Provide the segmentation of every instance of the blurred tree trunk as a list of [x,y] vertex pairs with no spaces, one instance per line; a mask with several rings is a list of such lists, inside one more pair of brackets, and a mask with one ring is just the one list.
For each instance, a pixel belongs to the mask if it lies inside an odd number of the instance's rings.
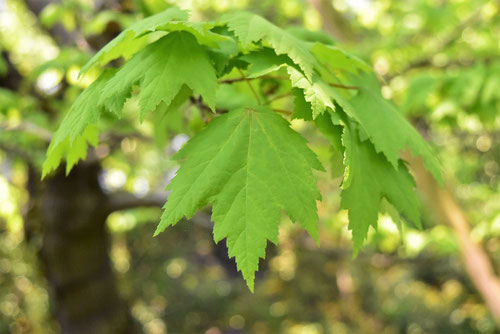
[[61,327],[61,332],[75,334],[82,333],[138,333],[140,329],[131,316],[128,305],[119,295],[109,255],[110,237],[105,225],[107,213],[105,209],[106,198],[98,184],[99,163],[79,163],[66,178],[62,168],[53,176],[42,183],[39,175],[33,168],[30,172],[29,189],[31,197],[27,220],[28,232],[38,228],[42,237],[39,254],[52,297],[55,315]]
[[410,161],[413,173],[417,184],[417,188],[421,193],[427,207],[439,222],[445,223],[449,225],[455,233],[461,248],[461,252],[465,268],[472,282],[486,303],[491,313],[498,325],[500,325],[500,281],[488,256],[481,246],[472,239],[469,224],[466,216],[464,212],[448,187],[441,187],[427,171],[423,165],[421,159],[415,159],[407,156],[407,160]]
[[[98,161],[79,163],[66,178],[63,167],[41,183],[39,173],[32,165],[29,169],[29,185],[30,201],[25,223],[27,239],[39,239],[39,256],[51,295],[51,304],[62,333],[80,334],[123,333],[142,333],[141,326],[132,318],[129,305],[120,297],[115,276],[113,272],[109,253],[111,240],[105,224],[107,216],[112,211],[108,204],[110,196],[103,193],[98,181],[100,168]],[[68,32],[58,23],[46,32],[61,46],[73,45],[85,50],[93,49],[78,30]],[[24,0],[27,6],[37,17],[47,5],[57,1],[49,0]],[[111,25],[113,29],[104,31],[97,40],[97,48],[101,47],[121,30],[119,26]],[[98,6],[104,10],[106,5],[113,6],[119,0],[105,0]],[[132,201],[129,205],[118,204],[125,208],[137,204]],[[10,87],[15,91],[17,87]]]
[[354,32],[348,20],[332,6],[332,1],[328,0],[308,0],[309,4],[317,10],[321,17],[323,30],[325,31],[333,37],[338,41],[345,42],[354,42],[359,39]]

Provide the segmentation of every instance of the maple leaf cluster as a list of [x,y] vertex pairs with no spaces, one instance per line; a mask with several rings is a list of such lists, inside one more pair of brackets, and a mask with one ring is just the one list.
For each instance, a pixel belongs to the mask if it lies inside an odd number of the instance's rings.
[[138,100],[140,120],[152,113],[161,117],[179,112],[184,103],[194,96],[215,113],[222,104],[228,111],[217,115],[173,157],[181,164],[176,176],[166,188],[171,191],[155,235],[184,218],[189,218],[206,205],[211,204],[215,242],[226,238],[229,256],[236,258],[237,265],[252,291],[260,257],[264,259],[267,240],[277,244],[281,212],[285,211],[293,222],[298,222],[319,245],[316,201],[322,199],[312,170],[325,170],[302,136],[291,128],[289,122],[260,100],[264,97],[252,88],[249,95],[230,104],[221,97],[227,95],[235,72],[243,76],[242,81],[265,80],[277,73],[284,75],[274,77],[286,89],[293,92],[294,108],[291,117],[311,122],[331,143],[335,151],[342,157],[343,173],[341,206],[347,210],[356,254],[366,238],[370,226],[376,227],[381,200],[386,199],[409,221],[420,227],[420,217],[413,179],[399,153],[408,147],[414,155],[421,156],[427,169],[440,181],[440,167],[430,147],[396,109],[381,96],[376,76],[368,65],[334,45],[307,36],[303,39],[276,26],[259,16],[246,12],[238,12],[225,15],[215,22],[190,22],[186,12],[173,7],[163,12],[135,23],[100,50],[82,69],[81,75],[91,70],[103,68],[113,59],[123,57],[128,61],[119,69],[108,67],[76,100],[65,116],[50,145],[43,171],[44,177],[66,159],[67,173],[81,159],[86,158],[87,144],[97,146],[99,118],[105,114],[120,119],[125,101],[133,96]]

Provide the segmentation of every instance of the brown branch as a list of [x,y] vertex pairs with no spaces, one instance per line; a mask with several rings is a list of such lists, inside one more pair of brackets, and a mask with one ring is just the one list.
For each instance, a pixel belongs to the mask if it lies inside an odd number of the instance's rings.
[[[222,84],[230,84],[238,82],[247,81],[249,81],[261,79],[282,80],[289,80],[289,77],[285,76],[275,76],[266,75],[262,76],[249,78],[243,78],[245,77],[237,78],[220,80],[219,83]],[[352,86],[333,83],[329,83],[330,86],[338,88],[354,90],[358,90],[361,88],[357,86]]]
[[360,88],[361,87],[355,86],[351,86],[339,84],[331,83],[329,83],[330,86],[338,88],[354,90],[359,90]]
[[239,78],[228,79],[220,80],[219,83],[222,84],[228,84],[245,81],[249,81],[261,79],[280,80],[289,80],[289,77],[285,76],[279,76],[263,75],[263,76],[248,78],[241,77]]
[[286,114],[288,115],[290,115],[293,113],[287,110],[279,109],[272,108],[274,109],[272,109],[274,112]]
[[212,112],[211,111],[210,107],[208,105],[204,104],[201,98],[196,98],[192,96],[190,98],[190,102],[199,109],[201,110],[208,111]]
[[201,96],[197,98],[191,96],[190,99],[191,104],[197,107],[199,111],[201,119],[206,125],[208,122],[209,121],[205,112],[209,112],[212,113],[212,111],[210,107],[204,103],[203,102]]
[[460,249],[465,268],[472,282],[488,306],[490,311],[499,326],[500,324],[500,281],[487,254],[480,245],[472,239],[469,225],[466,215],[451,192],[447,187],[440,187],[431,175],[427,172],[420,159],[411,158],[408,154],[405,158],[410,162],[417,184],[417,189],[421,192],[428,207],[438,220],[448,224],[455,233],[460,245]]
[[[107,195],[106,200],[106,204],[103,209],[105,214],[108,215],[114,212],[118,211],[143,207],[155,207],[162,208],[166,202],[168,197],[166,193],[151,193],[143,197],[139,197],[127,192],[119,191]],[[210,216],[210,212],[203,211],[199,211],[191,218],[187,220],[197,225],[209,229],[213,228],[212,227]]]
[[106,204],[104,208],[105,213],[109,214],[113,212],[118,211],[140,207],[162,207],[165,203],[168,196],[164,193],[152,193],[147,195],[143,197],[139,197],[135,195],[128,192],[122,191],[112,193],[107,196]]
[[25,121],[13,126],[9,126],[9,124],[4,123],[0,123],[0,130],[5,131],[10,131],[23,132],[28,133],[34,135],[49,143],[52,138],[52,133],[46,129],[42,128],[35,124],[30,122]]
[[264,104],[269,104],[277,100],[288,97],[293,96],[293,94],[291,93],[283,93],[285,94],[281,94],[276,96],[272,98],[265,102],[267,103]]
[[258,103],[259,104],[261,104],[261,100],[259,96],[252,85],[247,77],[246,77],[241,69],[238,69],[239,72],[242,77],[242,78],[247,84],[251,91]]

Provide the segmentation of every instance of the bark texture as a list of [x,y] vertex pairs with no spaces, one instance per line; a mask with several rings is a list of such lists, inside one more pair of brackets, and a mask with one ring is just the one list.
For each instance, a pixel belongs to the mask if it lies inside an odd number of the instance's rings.
[[66,178],[61,168],[52,178],[39,183],[37,173],[33,173],[30,184],[31,199],[28,220],[28,227],[40,229],[42,237],[40,249],[40,257],[52,297],[54,313],[63,333],[77,334],[82,333],[137,333],[141,330],[130,314],[129,307],[119,294],[109,255],[110,237],[105,225],[107,215],[106,198],[98,183],[99,167],[97,163],[79,163]]

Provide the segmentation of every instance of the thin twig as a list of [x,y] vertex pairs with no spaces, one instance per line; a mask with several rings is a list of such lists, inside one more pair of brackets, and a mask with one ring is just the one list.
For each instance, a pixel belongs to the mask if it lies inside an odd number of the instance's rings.
[[[243,81],[247,81],[262,79],[286,80],[289,80],[289,77],[285,76],[274,76],[264,75],[264,76],[248,78],[245,77],[229,79],[221,80],[218,82],[221,84],[229,84]],[[355,86],[351,86],[333,83],[329,83],[330,86],[338,88],[355,90],[359,90],[360,88],[361,87]]]
[[104,209],[107,214],[118,211],[140,207],[162,207],[166,201],[167,197],[166,193],[150,193],[145,196],[141,197],[134,195],[134,194],[122,191],[117,192],[113,192],[107,195],[107,199],[104,205]]
[[287,110],[281,109],[277,109],[273,108],[272,110],[275,112],[281,113],[285,114],[290,115],[293,113]]
[[261,102],[260,98],[257,93],[254,89],[247,77],[244,74],[241,69],[238,69],[239,72],[242,77],[242,78],[248,85],[254,96],[259,104],[261,104]]
[[283,93],[285,94],[281,94],[276,96],[272,98],[265,102],[267,103],[264,104],[269,104],[275,101],[286,97],[293,96],[293,94],[289,93]]
[[328,84],[333,87],[345,89],[358,90],[361,88],[357,86],[349,86],[340,84],[330,83]]
[[25,121],[11,127],[8,123],[0,123],[0,130],[10,131],[23,132],[28,133],[34,135],[47,142],[49,142],[52,138],[52,133],[49,131],[35,124],[30,122]]
[[222,84],[229,84],[237,82],[245,81],[249,81],[253,80],[262,79],[286,80],[290,79],[286,76],[277,76],[263,75],[263,76],[248,78],[245,77],[228,79],[220,80],[219,83]]
[[192,96],[190,98],[190,103],[191,101],[192,105],[196,106],[199,111],[202,121],[206,124],[209,122],[205,113],[206,111],[210,111],[211,113],[211,110],[207,105],[203,103],[201,97],[197,98],[196,98]]

